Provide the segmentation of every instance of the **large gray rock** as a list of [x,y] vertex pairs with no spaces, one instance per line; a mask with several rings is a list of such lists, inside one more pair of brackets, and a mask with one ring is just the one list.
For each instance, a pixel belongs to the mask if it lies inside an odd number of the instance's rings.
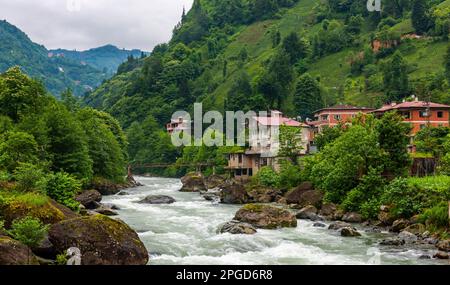
[[350,223],[361,223],[363,220],[362,216],[360,214],[353,212],[349,212],[351,213],[347,213],[342,217],[342,221]]
[[99,202],[101,202],[102,198],[102,197],[101,193],[96,190],[87,190],[89,191],[85,191],[76,197],[75,200],[82,204],[86,209],[91,209],[89,210],[95,209],[99,206]]
[[64,252],[71,247],[77,247],[82,252],[82,265],[147,265],[149,257],[147,250],[135,231],[123,222],[118,220],[114,220],[103,215],[97,215],[73,219],[61,222],[52,226],[49,232],[49,239],[59,254]]
[[226,204],[245,204],[249,202],[250,202],[250,197],[243,184],[237,183],[233,183],[223,187],[221,192],[220,193],[220,197],[221,203]]
[[40,265],[35,255],[31,251],[28,247],[17,241],[5,236],[0,236],[0,265],[4,266],[7,265]]
[[272,206],[268,205],[254,204],[248,204],[239,210],[236,214],[234,220],[250,224],[257,228],[268,229],[273,229],[285,227],[297,227],[297,220],[295,216],[289,211]]
[[226,184],[227,183],[227,179],[225,177],[218,175],[212,175],[204,179],[204,184],[208,190],[215,189],[213,188],[218,188]]
[[358,232],[358,231],[353,228],[349,227],[343,227],[340,232],[342,237],[358,237],[362,235]]
[[110,208],[103,205],[101,207],[95,210],[93,210],[97,213],[107,216],[116,216],[119,214]]
[[394,221],[392,225],[391,231],[397,233],[398,233],[405,229],[409,225],[409,221],[405,219],[401,219]]
[[407,231],[403,231],[399,234],[398,238],[406,243],[413,243],[417,241],[418,239],[416,235]]
[[437,247],[440,251],[449,252],[450,252],[450,239],[445,239],[447,240],[442,240],[438,242],[436,246],[437,246]]
[[336,205],[332,203],[324,203],[322,206],[320,211],[319,214],[326,217],[330,217],[332,218],[335,214],[337,210],[338,209]]
[[204,182],[204,180],[203,176],[195,173],[190,173],[180,179],[183,185],[180,191],[183,192],[202,192],[207,191],[207,188]]
[[327,229],[332,230],[339,230],[343,228],[352,228],[354,227],[350,224],[345,222],[338,221],[333,223],[329,226],[329,228]]
[[225,223],[225,224],[220,227],[218,231],[221,233],[241,234],[245,234],[250,235],[255,234],[257,231],[253,226],[247,223],[245,223],[233,220],[233,221]]
[[406,231],[411,233],[415,235],[422,235],[426,230],[426,226],[422,224],[413,224],[403,229],[403,231]]
[[138,203],[143,204],[171,204],[176,202],[177,201],[173,198],[169,196],[161,195],[151,195],[144,198],[144,199],[138,202]]
[[296,215],[297,219],[307,219],[316,220],[318,211],[317,208],[311,205],[306,207],[305,207],[299,211]]
[[280,191],[273,188],[267,187],[258,186],[250,190],[248,193],[252,201],[252,202],[259,203],[270,203],[274,202],[280,197],[281,193]]

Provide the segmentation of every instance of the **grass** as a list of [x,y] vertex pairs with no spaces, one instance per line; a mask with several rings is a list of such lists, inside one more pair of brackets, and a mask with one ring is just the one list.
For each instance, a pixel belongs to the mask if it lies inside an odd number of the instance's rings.
[[[415,186],[420,189],[429,190],[433,190],[444,193],[447,193],[447,196],[450,195],[450,180],[450,176],[446,176],[442,175],[441,176],[437,176],[421,177],[422,178],[416,177],[412,177],[408,178],[408,183],[411,185]],[[448,197],[450,200],[450,196]]]

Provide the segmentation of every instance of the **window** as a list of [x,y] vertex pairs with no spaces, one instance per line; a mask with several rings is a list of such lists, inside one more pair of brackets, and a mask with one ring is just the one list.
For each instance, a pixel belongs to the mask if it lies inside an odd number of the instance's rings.
[[444,117],[444,113],[442,111],[438,111],[437,113],[437,117],[439,118],[443,118]]
[[267,158],[263,158],[261,164],[263,167],[268,165],[268,163]]
[[328,120],[328,115],[322,115],[321,118],[321,120],[326,121]]
[[243,156],[244,155],[240,154],[238,156],[239,163],[243,163]]
[[406,119],[411,119],[411,113],[409,112],[402,112],[402,116]]
[[421,118],[425,118],[429,116],[427,111],[420,111],[420,116]]
[[247,171],[249,171],[249,176],[253,176],[253,169],[251,168]]
[[240,169],[236,169],[235,174],[237,176],[241,176],[242,174],[242,170]]
[[248,169],[243,169],[242,172],[243,175],[246,176],[248,175]]
[[334,115],[334,119],[337,121],[340,121],[341,119],[341,115]]

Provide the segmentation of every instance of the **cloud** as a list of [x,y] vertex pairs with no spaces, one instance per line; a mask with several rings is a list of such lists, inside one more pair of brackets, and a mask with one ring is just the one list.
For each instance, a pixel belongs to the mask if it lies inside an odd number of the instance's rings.
[[113,44],[126,49],[137,48],[149,51],[157,44],[169,41],[173,28],[180,19],[183,7],[190,8],[194,0],[39,0],[0,0],[0,19],[5,19],[27,33],[33,41],[44,45],[50,49],[61,48],[83,50],[108,44]]

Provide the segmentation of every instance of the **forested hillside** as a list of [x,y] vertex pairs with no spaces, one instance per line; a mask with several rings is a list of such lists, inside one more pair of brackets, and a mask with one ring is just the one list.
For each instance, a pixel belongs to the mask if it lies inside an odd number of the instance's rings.
[[137,59],[146,55],[147,53],[137,49],[131,50],[120,49],[115,46],[111,45],[108,45],[97,48],[95,48],[84,51],[80,51],[60,49],[50,51],[54,56],[59,57],[63,57],[74,60],[80,63],[89,65],[94,68],[101,71],[109,76],[113,76],[117,72],[117,68],[124,62],[132,57]]
[[174,30],[171,43],[158,45],[148,58],[137,60],[133,59],[122,65],[119,74],[85,98],[86,103],[109,112],[119,120],[130,135],[131,160],[144,161],[167,161],[167,157],[177,157],[170,149],[161,146],[162,127],[177,109],[189,110],[194,102],[203,102],[206,109],[230,110],[260,110],[278,108],[290,116],[301,116],[304,120],[312,117],[312,112],[322,107],[340,103],[377,107],[386,102],[399,101],[413,94],[423,99],[441,103],[450,103],[450,52],[448,39],[450,23],[450,0],[416,0],[382,1],[383,12],[368,12],[364,0],[226,0],[196,0],[191,10],[184,15]]

